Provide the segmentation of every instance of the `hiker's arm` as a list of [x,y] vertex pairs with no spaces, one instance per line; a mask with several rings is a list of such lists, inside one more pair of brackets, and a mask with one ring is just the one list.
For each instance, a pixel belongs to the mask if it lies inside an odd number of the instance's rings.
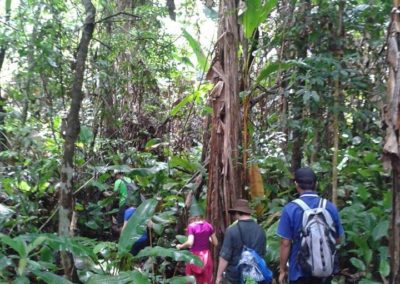
[[124,221],[121,231],[121,234],[123,232],[126,226],[128,221]]
[[176,246],[178,250],[179,249],[190,248],[193,246],[194,240],[194,235],[188,235],[188,239],[183,244],[179,244]]
[[288,260],[291,247],[291,240],[282,238],[280,244],[280,256],[279,283],[283,283],[285,276],[286,278],[287,270],[287,262]]
[[219,262],[217,274],[216,280],[216,284],[218,284],[222,283],[222,275],[226,268],[228,264],[228,261],[223,258],[224,257],[219,257]]
[[217,246],[218,244],[218,240],[215,234],[216,233],[213,233],[210,238],[210,242],[211,240],[212,245]]

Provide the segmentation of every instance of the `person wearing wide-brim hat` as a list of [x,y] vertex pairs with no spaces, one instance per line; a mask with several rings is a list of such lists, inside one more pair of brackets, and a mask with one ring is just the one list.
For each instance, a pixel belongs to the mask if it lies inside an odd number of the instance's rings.
[[213,284],[213,268],[212,255],[210,249],[210,241],[214,246],[218,246],[218,241],[214,232],[212,225],[203,219],[204,211],[193,196],[189,212],[189,224],[187,230],[188,240],[182,244],[177,245],[178,249],[190,248],[191,253],[198,256],[203,263],[203,268],[189,263],[185,265],[185,271],[188,276],[192,275],[196,278],[196,283],[202,283]]
[[240,257],[243,245],[253,249],[262,257],[264,257],[266,253],[266,238],[265,231],[251,217],[253,211],[250,207],[248,201],[244,199],[237,199],[232,207],[228,211],[232,214],[237,221],[234,223],[226,230],[222,247],[220,251],[219,262],[216,281],[216,284],[224,283],[239,284],[240,282],[240,272],[238,268],[238,264]]
[[249,207],[249,202],[245,199],[237,199],[233,207],[228,210],[229,213],[234,214],[237,212],[239,213],[243,213],[249,215],[250,215],[255,212]]

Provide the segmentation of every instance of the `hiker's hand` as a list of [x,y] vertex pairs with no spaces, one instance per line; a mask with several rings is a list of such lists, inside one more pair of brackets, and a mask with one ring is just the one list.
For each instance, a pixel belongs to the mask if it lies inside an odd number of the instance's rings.
[[215,283],[216,284],[221,284],[222,282],[222,278],[217,276]]
[[182,246],[182,244],[177,244],[176,247],[179,251],[180,250]]
[[111,197],[113,194],[114,193],[110,191],[107,191],[103,192],[103,195],[106,197]]
[[278,283],[281,284],[287,283],[286,282],[285,280],[286,276],[286,271],[281,271],[279,275],[279,279]]

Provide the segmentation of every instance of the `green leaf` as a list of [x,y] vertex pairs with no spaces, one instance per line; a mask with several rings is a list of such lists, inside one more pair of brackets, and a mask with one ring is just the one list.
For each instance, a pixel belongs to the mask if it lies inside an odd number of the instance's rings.
[[373,229],[372,234],[373,239],[376,241],[380,240],[383,237],[388,236],[389,221],[388,220],[384,220],[384,221],[379,222],[375,228]]
[[162,233],[164,229],[164,226],[161,224],[153,223],[152,226],[152,228],[157,235],[161,236]]
[[99,190],[104,191],[108,189],[109,188],[107,184],[97,181],[91,181],[90,184],[90,186],[97,187]]
[[181,243],[182,243],[186,242],[187,238],[187,236],[183,235],[177,235],[175,236],[177,240]]
[[90,220],[87,222],[85,222],[85,225],[89,228],[93,230],[98,230],[100,228],[98,224],[97,224],[95,220]]
[[383,276],[381,277],[385,277],[389,276],[390,272],[390,265],[388,261],[386,260],[388,259],[382,259],[381,257],[379,265],[379,273]]
[[35,249],[40,245],[46,240],[47,240],[47,237],[44,235],[42,235],[37,238],[27,246],[27,254],[28,254]]
[[174,156],[170,159],[169,163],[169,167],[172,168],[176,167],[180,167],[186,170],[191,171],[195,171],[196,169],[196,168],[189,160],[180,158],[181,157]]
[[200,43],[195,39],[194,39],[190,33],[189,33],[184,29],[182,29],[183,36],[185,37],[196,56],[199,67],[201,71],[209,70],[208,69],[208,65],[207,58],[202,50]]
[[245,36],[249,39],[252,37],[254,31],[259,25],[265,21],[271,12],[276,6],[278,1],[276,0],[264,0],[266,1],[258,0],[246,0],[246,8],[245,12],[241,15],[240,19],[243,26]]
[[[9,258],[5,256],[0,254],[0,271],[5,271],[5,268],[9,266],[13,266],[13,261]],[[1,272],[0,274],[1,276]]]
[[283,70],[287,69],[293,65],[289,63],[275,62],[269,62],[260,72],[260,73],[257,78],[256,81],[258,83],[263,80],[267,78],[279,70]]
[[112,242],[99,242],[93,249],[94,254],[101,253],[103,256],[105,251],[112,250],[116,249],[117,245],[116,243]]
[[19,260],[18,264],[17,273],[20,277],[21,276],[25,274],[25,270],[27,266],[28,262],[28,258],[24,257],[21,257]]
[[53,260],[53,252],[49,247],[45,246],[43,246],[40,251],[40,260],[46,262],[52,262]]
[[119,239],[118,246],[118,251],[119,255],[123,255],[129,252],[132,246],[146,231],[147,222],[153,215],[158,202],[157,200],[153,199],[148,199],[141,204],[136,210],[132,217],[128,221],[126,226]]
[[366,268],[364,262],[361,260],[357,258],[353,257],[349,259],[351,260],[350,261],[354,267],[355,267],[360,271],[365,271]]
[[151,148],[151,147],[160,143],[161,143],[161,139],[157,138],[153,138],[153,139],[148,140],[145,145],[145,147],[146,149]]
[[51,284],[57,283],[58,284],[73,284],[70,281],[60,276],[50,272],[34,271],[32,271],[35,275],[41,279],[46,283]]
[[20,183],[19,181],[18,188],[22,191],[23,191],[27,192],[31,190],[31,188],[27,182],[23,180]]
[[87,283],[88,284],[123,284],[127,283],[144,284],[148,284],[150,283],[147,276],[143,275],[141,272],[137,271],[129,272],[122,272],[118,275],[95,275],[91,277]]
[[178,250],[174,248],[166,248],[158,246],[154,247],[147,247],[140,251],[137,257],[146,257],[150,256],[157,257],[155,256],[164,257],[169,257],[176,261],[180,261],[189,262],[201,267],[203,266],[203,264],[199,258],[188,251],[186,250]]
[[11,9],[11,0],[6,0],[6,9],[5,7],[6,11],[5,9],[6,13],[10,13],[9,12]]
[[0,241],[4,243],[10,247],[18,253],[19,257],[27,257],[27,248],[25,242],[24,242],[18,237],[12,239],[8,236],[3,234],[0,234]]
[[182,99],[171,111],[171,115],[174,116],[186,105],[191,102],[194,101],[195,97],[193,92]]
[[62,237],[55,235],[50,234],[46,234],[47,238],[47,240],[46,244],[52,248],[54,250],[58,250],[71,252],[74,256],[88,256],[93,260],[97,260],[97,256],[93,253],[91,246],[90,248],[87,243],[79,243],[85,238],[77,238],[79,237],[72,238],[66,237]]
[[30,282],[29,278],[28,278],[25,276],[19,276],[14,280],[13,284],[30,284]]
[[381,284],[381,282],[374,281],[369,279],[362,279],[357,283],[360,284]]
[[88,144],[93,138],[93,133],[92,129],[86,126],[81,126],[79,136],[79,141],[85,144]]

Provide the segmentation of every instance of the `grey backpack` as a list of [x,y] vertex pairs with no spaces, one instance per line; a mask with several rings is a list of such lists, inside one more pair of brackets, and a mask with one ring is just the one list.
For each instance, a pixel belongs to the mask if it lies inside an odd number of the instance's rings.
[[336,231],[334,223],[330,214],[326,208],[327,200],[321,198],[317,208],[310,208],[305,202],[300,199],[292,201],[302,208],[304,212],[302,221],[301,240],[300,249],[296,259],[298,263],[304,271],[311,274],[312,276],[322,278],[330,276],[333,274],[335,266],[336,244]]
[[121,179],[125,185],[127,189],[127,196],[125,202],[125,206],[138,206],[142,203],[143,199],[143,196],[141,195],[138,187],[133,181],[129,182],[123,178]]

